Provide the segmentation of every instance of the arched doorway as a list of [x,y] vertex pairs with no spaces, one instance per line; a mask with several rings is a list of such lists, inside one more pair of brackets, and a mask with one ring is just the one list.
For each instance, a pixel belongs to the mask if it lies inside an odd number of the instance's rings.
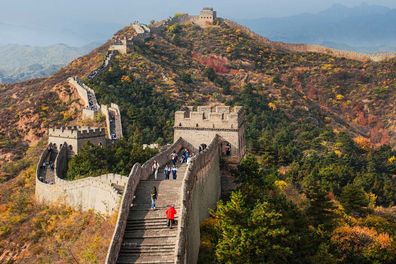
[[200,152],[204,151],[207,147],[207,145],[203,143],[199,145],[199,152]]

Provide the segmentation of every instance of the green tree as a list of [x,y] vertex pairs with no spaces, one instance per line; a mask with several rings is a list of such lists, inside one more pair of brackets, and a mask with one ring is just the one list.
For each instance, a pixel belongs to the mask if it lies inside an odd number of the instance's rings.
[[287,259],[292,253],[289,247],[284,246],[286,240],[289,232],[286,228],[282,226],[282,215],[271,208],[267,201],[259,203],[250,210],[242,192],[234,192],[231,196],[230,201],[225,204],[220,202],[215,216],[218,220],[217,225],[218,233],[220,234],[219,243],[217,244],[215,253],[217,260],[221,263],[287,263]]
[[333,203],[330,199],[328,193],[320,183],[320,182],[316,180],[314,176],[311,176],[309,182],[308,186],[305,187],[305,193],[309,202],[306,212],[311,224],[316,228],[323,227],[327,231],[331,231],[335,225],[335,221],[337,217],[335,213],[335,207]]
[[357,214],[363,214],[367,212],[367,208],[369,204],[369,200],[366,193],[362,187],[357,185],[353,183],[346,186],[345,186],[341,194],[341,201],[347,212]]

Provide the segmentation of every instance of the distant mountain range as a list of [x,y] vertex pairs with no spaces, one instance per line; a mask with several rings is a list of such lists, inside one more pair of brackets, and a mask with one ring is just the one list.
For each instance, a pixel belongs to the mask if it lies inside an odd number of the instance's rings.
[[98,45],[93,43],[82,47],[72,47],[62,44],[53,45],[45,47],[36,47],[12,44],[4,45],[0,45],[0,83],[11,83],[35,78],[46,77],[54,73],[74,59],[88,53]]
[[364,4],[354,7],[347,7],[343,5],[337,4],[317,14],[309,14],[307,13],[294,16],[278,18],[265,18],[237,20],[239,22],[247,26],[256,32],[272,40],[285,42],[319,44],[339,49],[350,50],[366,53],[396,51],[396,10],[381,6]]

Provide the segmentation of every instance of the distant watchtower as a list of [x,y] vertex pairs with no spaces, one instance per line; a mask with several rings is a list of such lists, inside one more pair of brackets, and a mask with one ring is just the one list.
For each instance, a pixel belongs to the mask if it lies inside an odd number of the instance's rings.
[[213,139],[217,134],[223,138],[224,140],[222,148],[224,153],[228,152],[231,157],[235,158],[239,161],[245,154],[245,117],[244,112],[241,106],[236,106],[232,108],[228,106],[218,106],[214,107],[206,106],[198,106],[196,110],[192,107],[188,107],[183,111],[177,111],[175,114],[174,139],[176,141],[181,137],[197,148],[203,145],[209,145]]
[[214,23],[217,17],[217,13],[215,12],[213,8],[206,7],[204,8],[203,8],[198,17],[198,18],[201,23],[212,24]]

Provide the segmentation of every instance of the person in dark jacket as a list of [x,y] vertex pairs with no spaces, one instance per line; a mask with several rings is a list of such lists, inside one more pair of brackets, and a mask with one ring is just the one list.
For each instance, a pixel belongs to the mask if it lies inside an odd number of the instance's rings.
[[157,198],[158,195],[157,190],[155,186],[153,186],[151,194],[151,209],[155,210],[156,206],[156,202]]
[[171,170],[170,166],[166,165],[164,169],[164,178],[167,180],[169,180],[169,175],[170,177]]
[[174,207],[174,205],[172,205],[167,209],[166,213],[167,217],[167,225],[171,230],[172,228],[172,227],[175,222],[175,214],[177,213]]

